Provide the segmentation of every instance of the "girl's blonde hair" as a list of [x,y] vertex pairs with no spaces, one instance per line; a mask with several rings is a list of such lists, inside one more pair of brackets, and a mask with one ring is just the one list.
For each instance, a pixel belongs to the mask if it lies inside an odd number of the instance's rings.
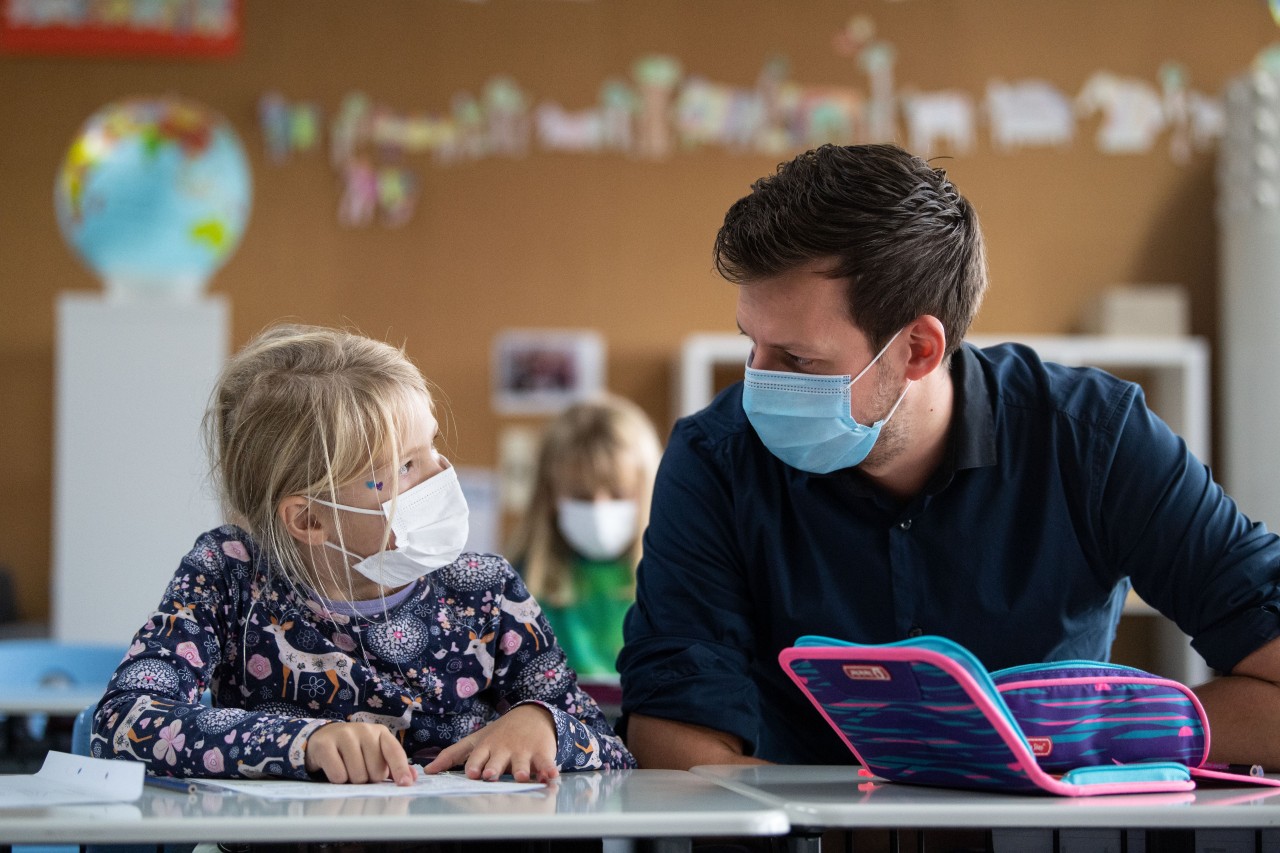
[[633,572],[641,556],[641,536],[648,522],[654,479],[662,449],[652,422],[637,405],[621,397],[607,395],[594,400],[573,405],[550,422],[545,429],[537,461],[534,488],[529,507],[513,534],[508,552],[533,595],[558,607],[574,603],[571,568],[576,555],[556,525],[557,497],[573,493],[594,494],[598,488],[618,493],[636,477],[638,511],[636,540],[628,556]]
[[347,577],[330,578],[327,586],[311,575],[297,545],[276,513],[282,499],[297,495],[333,500],[338,488],[368,475],[388,457],[394,467],[399,467],[398,427],[413,395],[423,395],[431,404],[430,386],[402,349],[344,330],[283,323],[265,330],[229,359],[217,381],[202,424],[215,482],[228,520],[243,526],[260,544],[273,570],[278,568],[291,583],[315,590],[350,587]]

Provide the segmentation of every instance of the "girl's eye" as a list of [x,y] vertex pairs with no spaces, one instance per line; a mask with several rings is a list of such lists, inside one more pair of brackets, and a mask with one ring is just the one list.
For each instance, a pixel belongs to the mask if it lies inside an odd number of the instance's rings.
[[413,460],[410,460],[401,465],[398,471],[398,475],[401,477],[409,476],[408,475],[414,466]]

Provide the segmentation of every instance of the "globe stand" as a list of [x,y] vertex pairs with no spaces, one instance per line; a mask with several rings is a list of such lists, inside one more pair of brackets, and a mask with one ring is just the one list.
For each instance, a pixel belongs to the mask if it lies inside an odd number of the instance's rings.
[[104,282],[106,296],[113,300],[155,299],[187,301],[198,299],[203,293],[207,284],[207,277],[196,275],[174,275],[163,278],[140,276],[133,277],[119,276],[109,278]]
[[192,294],[189,298],[149,298],[135,287],[115,288],[109,293],[67,292],[58,296],[55,383],[55,464],[52,599],[52,634],[58,640],[122,643],[141,627],[160,600],[166,584],[198,534],[217,525],[221,515],[210,489],[199,432],[204,406],[227,354],[229,306],[224,296]]

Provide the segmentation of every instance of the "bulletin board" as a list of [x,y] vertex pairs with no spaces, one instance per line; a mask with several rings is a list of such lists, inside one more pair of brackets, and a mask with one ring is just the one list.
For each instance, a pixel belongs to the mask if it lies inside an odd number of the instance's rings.
[[[853,109],[863,140],[877,123],[905,146],[913,143],[907,110],[931,103],[917,141],[976,205],[987,233],[992,285],[975,330],[985,333],[1069,333],[1092,298],[1116,283],[1177,283],[1188,289],[1194,334],[1216,335],[1213,115],[1192,116],[1280,37],[1265,0],[1080,0],[1068,4],[1016,0],[418,0],[245,0],[238,8],[236,50],[224,56],[53,56],[0,53],[0,324],[0,468],[6,475],[0,494],[0,561],[15,573],[22,616],[38,621],[47,615],[52,460],[54,304],[59,291],[100,287],[62,241],[51,202],[54,175],[78,126],[99,107],[122,96],[173,93],[207,104],[234,124],[250,155],[254,184],[253,212],[242,243],[211,285],[231,302],[233,347],[278,319],[346,325],[404,345],[439,390],[446,452],[461,465],[493,466],[503,429],[540,423],[538,416],[494,411],[490,360],[494,338],[509,328],[594,330],[605,342],[604,384],[642,404],[664,434],[671,424],[670,366],[686,334],[734,331],[734,289],[711,270],[711,241],[727,206],[794,151],[730,133],[709,111],[734,108],[734,95],[778,87],[812,105],[805,120],[832,134]],[[415,203],[342,223],[345,174],[335,166],[328,130],[350,96],[359,93],[386,118],[467,117],[468,101],[483,102],[495,79],[515,84],[530,123],[526,146],[441,156],[438,148],[367,152],[377,167],[402,169]],[[678,95],[696,84],[704,97],[685,100],[685,129],[660,148],[637,124],[630,149],[603,143],[603,107],[665,75],[668,101],[649,112],[675,122]],[[1102,134],[1116,100],[1138,92],[1180,112],[1132,150]],[[309,105],[319,120],[316,147],[285,150],[268,132],[282,113]],[[995,129],[993,90],[1029,97],[1037,109],[1066,109],[1069,115]],[[967,100],[973,112],[967,143],[947,110]],[[1034,96],[1036,84],[1063,96],[1061,102]],[[1081,100],[1090,85],[1096,88],[1092,107]]]

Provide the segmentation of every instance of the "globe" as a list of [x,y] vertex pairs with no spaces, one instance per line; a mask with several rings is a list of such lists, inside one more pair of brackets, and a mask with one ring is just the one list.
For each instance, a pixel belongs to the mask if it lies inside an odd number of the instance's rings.
[[251,205],[251,178],[242,145],[228,122],[206,107],[183,98],[132,98],[109,104],[90,117],[72,143],[59,170],[55,185],[55,203],[61,232],[89,267],[103,280],[109,293],[128,295],[162,295],[188,297],[199,294],[240,243]]

